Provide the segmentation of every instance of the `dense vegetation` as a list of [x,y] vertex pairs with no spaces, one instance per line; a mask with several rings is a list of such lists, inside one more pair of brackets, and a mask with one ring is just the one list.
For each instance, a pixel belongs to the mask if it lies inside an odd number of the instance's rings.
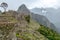
[[29,24],[30,20],[30,15],[26,15],[28,16],[25,16],[25,19]]
[[42,25],[40,25],[40,29],[39,27],[38,32],[39,32],[50,40],[60,40],[60,35],[51,29],[49,29],[49,28]]

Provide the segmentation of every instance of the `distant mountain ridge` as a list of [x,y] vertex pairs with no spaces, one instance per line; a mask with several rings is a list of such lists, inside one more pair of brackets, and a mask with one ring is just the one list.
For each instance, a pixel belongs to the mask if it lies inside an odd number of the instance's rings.
[[[44,13],[46,17],[50,19],[49,20],[53,22],[54,23],[59,22],[60,20],[59,18],[60,14],[60,7],[59,9],[49,8],[34,8],[29,11],[33,12],[37,14],[44,15]],[[42,12],[43,10],[47,12],[46,13],[44,12],[45,13]],[[58,16],[57,17],[57,15],[58,15]]]
[[50,28],[56,31],[57,31],[55,25],[48,20],[45,16],[36,14],[33,13],[32,15],[32,19],[36,20],[38,23]]
[[[36,14],[43,15],[49,19],[53,24],[54,22],[54,24],[58,30],[59,30],[60,26],[60,24],[57,23],[60,23],[60,18],[59,20],[60,16],[60,8],[56,9],[52,8],[34,8],[30,10],[32,12]],[[42,11],[44,11],[42,10],[47,11],[43,13]],[[60,31],[59,31],[59,32],[60,32]]]

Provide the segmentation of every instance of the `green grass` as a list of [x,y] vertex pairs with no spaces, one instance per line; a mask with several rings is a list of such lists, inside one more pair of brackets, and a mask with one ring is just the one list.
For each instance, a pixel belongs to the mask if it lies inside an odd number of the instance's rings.
[[60,35],[51,29],[49,29],[49,28],[42,25],[41,25],[39,29],[38,28],[38,32],[39,32],[43,35],[50,40],[60,40]]

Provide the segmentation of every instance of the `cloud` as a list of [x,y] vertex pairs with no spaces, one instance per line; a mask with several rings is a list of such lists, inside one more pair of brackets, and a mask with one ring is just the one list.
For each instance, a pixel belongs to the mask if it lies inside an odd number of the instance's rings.
[[19,6],[24,3],[25,5],[26,3],[26,6],[30,9],[35,8],[33,7],[38,7],[38,8],[42,7],[46,8],[44,7],[60,7],[60,0],[0,0],[0,4],[1,2],[5,2],[8,3],[9,6],[8,9],[13,9],[14,10],[18,9]]
[[38,8],[43,7],[56,7],[58,3],[58,1],[56,0],[40,0],[39,2],[39,0],[35,2],[34,5],[36,7],[40,7]]
[[[28,3],[24,3],[28,6],[28,8],[32,9],[30,8],[38,7],[38,8],[42,7],[46,8],[47,7],[51,7],[56,8],[60,5],[58,5],[58,0],[34,0],[36,1],[32,0],[34,1],[25,1]],[[60,4],[60,3],[59,2],[59,4]]]

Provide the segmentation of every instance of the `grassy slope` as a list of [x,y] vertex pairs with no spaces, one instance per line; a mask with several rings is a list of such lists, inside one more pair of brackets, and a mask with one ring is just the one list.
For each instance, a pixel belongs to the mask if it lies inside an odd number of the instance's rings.
[[22,39],[25,40],[48,40],[45,36],[41,34],[37,31],[36,31],[40,26],[38,23],[32,20],[30,22],[25,29],[27,31],[21,32],[20,31],[16,33],[16,35],[17,37]]
[[43,35],[50,40],[60,40],[60,35],[51,29],[49,29],[49,28],[42,25],[40,25],[40,29],[39,27],[38,32],[39,32]]
[[[0,19],[1,19],[0,22],[0,32],[1,34],[0,35],[3,35],[1,36],[0,37],[0,40],[7,40],[8,37],[8,40],[13,39],[17,39],[15,38],[22,40],[49,40],[41,34],[37,31],[35,31],[39,28],[39,24],[36,22],[31,20],[31,22],[29,23],[25,20],[21,20],[19,21],[13,17],[11,16],[13,15],[7,14],[0,14]],[[15,24],[19,24],[19,26],[16,26],[15,28]],[[2,20],[1,18],[2,17]],[[5,23],[4,24],[4,22],[5,22]],[[9,22],[9,23],[8,24],[8,22]]]
[[[9,14],[4,14],[0,16],[5,16],[4,18],[6,19],[9,20],[6,22],[7,24],[2,24],[0,23],[0,33],[2,33],[2,34],[0,34],[0,35],[3,35],[4,37],[0,37],[0,40],[2,39],[2,40],[7,40],[8,37],[8,40],[10,40],[10,37],[11,39],[16,39],[16,38],[21,40],[60,40],[59,38],[60,38],[60,36],[55,32],[52,30],[43,26],[43,25],[39,25],[36,21],[32,20],[32,18],[29,23],[26,20],[20,20],[19,22],[17,19],[14,18],[14,17],[12,17],[12,15]],[[15,27],[15,24],[20,24],[17,26]],[[7,22],[10,22],[10,23],[7,23]],[[8,15],[8,16],[5,15]],[[7,17],[10,16],[10,17]],[[7,37],[7,36],[9,36]],[[3,21],[2,21],[3,22]],[[4,35],[5,35],[5,36]]]

